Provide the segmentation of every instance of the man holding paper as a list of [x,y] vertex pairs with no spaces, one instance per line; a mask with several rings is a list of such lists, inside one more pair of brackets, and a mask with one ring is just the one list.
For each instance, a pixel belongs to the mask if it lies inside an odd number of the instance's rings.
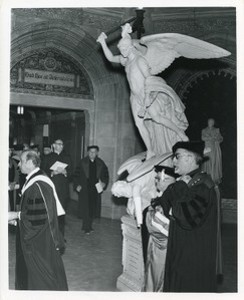
[[200,166],[204,159],[204,143],[200,141],[190,141],[188,142],[178,142],[172,147],[173,157],[173,164],[176,172],[179,176],[175,182],[169,186],[158,200],[163,209],[165,215],[170,221],[165,269],[164,292],[216,292],[217,284],[217,275],[221,274],[222,270],[221,263],[221,250],[219,210],[220,199],[218,190],[210,176],[200,170]]
[[[53,152],[46,156],[44,158],[42,162],[41,167],[54,183],[58,196],[63,207],[66,211],[69,198],[69,179],[71,175],[71,161],[70,156],[65,153],[63,141],[60,139],[56,139],[53,144]],[[62,233],[64,236],[65,223],[65,219],[64,215],[59,217],[59,226]]]
[[18,220],[18,224],[16,238],[16,279],[15,288],[18,290],[68,290],[67,282],[63,263],[60,252],[64,246],[64,242],[59,229],[57,216],[65,213],[60,203],[54,186],[52,182],[39,168],[40,163],[40,159],[37,153],[32,150],[27,150],[22,153],[19,164],[22,173],[27,174],[26,181],[22,189],[22,194],[20,207],[20,211],[16,212],[9,212],[8,218],[10,222]]
[[[143,289],[146,292],[163,292],[165,263],[167,248],[169,221],[164,215],[162,207],[160,205],[159,200],[163,193],[169,185],[175,182],[176,175],[173,168],[161,165],[156,165],[152,170],[131,182],[123,181],[125,180],[114,182],[111,192],[117,197],[124,197],[128,198],[127,211],[128,214],[136,218],[138,228],[142,228],[141,236],[142,240],[142,247],[145,266],[144,286]],[[151,201],[151,205],[148,205]]]
[[74,175],[74,187],[79,194],[79,217],[83,218],[83,224],[82,228],[87,235],[93,230],[92,226],[92,222],[94,217],[100,217],[101,211],[101,195],[103,191],[107,187],[109,178],[108,169],[103,160],[98,157],[99,147],[94,145],[88,147],[88,155],[80,161],[76,168]]

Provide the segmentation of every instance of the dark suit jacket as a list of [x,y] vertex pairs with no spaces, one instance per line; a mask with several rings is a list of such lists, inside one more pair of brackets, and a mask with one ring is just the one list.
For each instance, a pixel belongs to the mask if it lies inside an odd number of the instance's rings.
[[[87,184],[87,180],[89,179],[89,157],[87,156],[80,161],[76,168],[74,175],[74,188],[76,189],[77,186],[80,185],[83,187]],[[106,189],[109,181],[109,176],[108,169],[103,160],[98,157],[95,160],[96,164],[97,176],[97,181],[101,180],[105,185],[104,190]]]
[[[69,197],[69,179],[71,175],[72,166],[71,165],[71,160],[70,156],[63,151],[58,155],[57,153],[51,153],[44,158],[41,164],[41,169],[50,177],[54,184],[60,201],[65,210],[66,208]],[[67,177],[66,177],[62,174],[54,175],[56,176],[51,177],[51,172],[50,167],[57,161],[59,161],[68,164],[66,168],[67,173]]]
[[[94,200],[95,200],[96,204],[95,205],[95,211],[91,213],[96,217],[100,217],[101,205],[101,194],[96,193],[96,199],[89,199],[88,195],[89,195],[88,187],[89,171],[89,158],[88,156],[84,158],[78,163],[78,164],[75,170],[73,179],[74,183],[74,189],[76,189],[78,185],[82,185],[82,189],[79,195],[79,216],[82,217],[86,214],[89,213],[89,201]],[[97,183],[99,180],[106,184],[105,185],[104,190],[106,189],[109,181],[109,176],[108,169],[103,160],[97,157],[95,160],[96,164],[97,179]]]

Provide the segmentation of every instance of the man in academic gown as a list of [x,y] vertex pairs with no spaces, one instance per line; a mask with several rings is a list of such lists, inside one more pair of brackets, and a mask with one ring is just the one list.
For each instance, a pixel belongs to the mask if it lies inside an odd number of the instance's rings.
[[200,170],[199,166],[203,159],[204,143],[200,142],[178,142],[173,147],[173,151],[174,155],[173,162],[175,169],[175,173],[179,174],[180,176],[175,183],[169,186],[159,200],[165,215],[170,221],[165,272],[164,292],[216,292],[217,282],[218,262],[218,226],[217,197],[216,188],[210,176]]
[[[66,210],[68,205],[69,197],[69,180],[71,176],[71,172],[72,168],[71,163],[71,159],[69,155],[65,153],[63,141],[60,139],[56,139],[53,144],[53,152],[48,155],[44,157],[41,165],[41,169],[50,177],[54,184],[60,201],[64,209]],[[59,226],[61,231],[64,237],[65,225],[65,215],[59,217]],[[61,167],[54,170],[50,168],[57,162],[65,163],[67,165],[65,168]]]
[[57,214],[64,214],[64,211],[59,201],[52,181],[39,169],[40,159],[35,151],[31,150],[27,150],[22,153],[20,160],[20,168],[22,173],[27,174],[26,181],[22,189],[22,195],[20,207],[20,211],[16,212],[9,212],[9,221],[11,222],[17,219],[19,224],[18,239],[18,243],[17,247],[21,247],[16,262],[16,269],[22,267],[23,272],[16,272],[16,289],[29,290],[68,290],[66,277],[61,255],[59,251],[64,247],[64,242],[58,226],[58,221]]
[[88,155],[79,162],[76,168],[74,175],[74,187],[79,194],[79,217],[83,218],[83,224],[82,229],[88,234],[93,231],[92,224],[93,218],[100,217],[101,213],[101,195],[102,191],[106,189],[109,179],[108,169],[103,160],[98,157],[99,147],[94,145],[88,147]]

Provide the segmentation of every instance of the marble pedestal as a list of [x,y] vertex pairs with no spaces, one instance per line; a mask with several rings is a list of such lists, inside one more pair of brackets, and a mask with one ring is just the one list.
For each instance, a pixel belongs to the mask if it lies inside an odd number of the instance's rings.
[[133,218],[128,215],[126,215],[121,218],[122,223],[121,228],[122,226],[123,242],[122,257],[123,273],[118,277],[117,282],[117,289],[121,291],[133,291],[138,292],[142,291],[144,280],[144,265],[143,258],[141,234],[141,230],[136,227],[136,222]]

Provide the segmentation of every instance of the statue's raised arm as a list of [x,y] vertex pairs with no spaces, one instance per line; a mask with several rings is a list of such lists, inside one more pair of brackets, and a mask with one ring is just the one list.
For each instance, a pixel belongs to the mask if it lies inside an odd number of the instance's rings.
[[112,53],[108,47],[106,42],[107,36],[103,31],[99,36],[97,40],[97,42],[101,44],[104,54],[108,61],[116,63],[120,63],[121,62],[120,59],[120,55],[116,55],[116,56],[112,54]]
[[172,146],[179,141],[186,141],[188,138],[185,133],[188,126],[188,122],[184,113],[185,107],[181,100],[172,88],[159,76],[154,76],[168,68],[176,58],[181,56],[193,59],[203,59],[224,57],[230,55],[230,52],[204,41],[185,35],[173,33],[167,33],[151,35],[143,37],[139,40],[135,40],[131,38],[132,29],[130,24],[125,24],[122,28],[121,39],[118,44],[121,55],[114,56],[106,45],[106,36],[103,32],[97,40],[102,46],[105,55],[108,60],[112,62],[120,63],[124,66],[131,93],[130,100],[134,120],[147,149],[147,159],[155,155],[159,155],[171,151]]

